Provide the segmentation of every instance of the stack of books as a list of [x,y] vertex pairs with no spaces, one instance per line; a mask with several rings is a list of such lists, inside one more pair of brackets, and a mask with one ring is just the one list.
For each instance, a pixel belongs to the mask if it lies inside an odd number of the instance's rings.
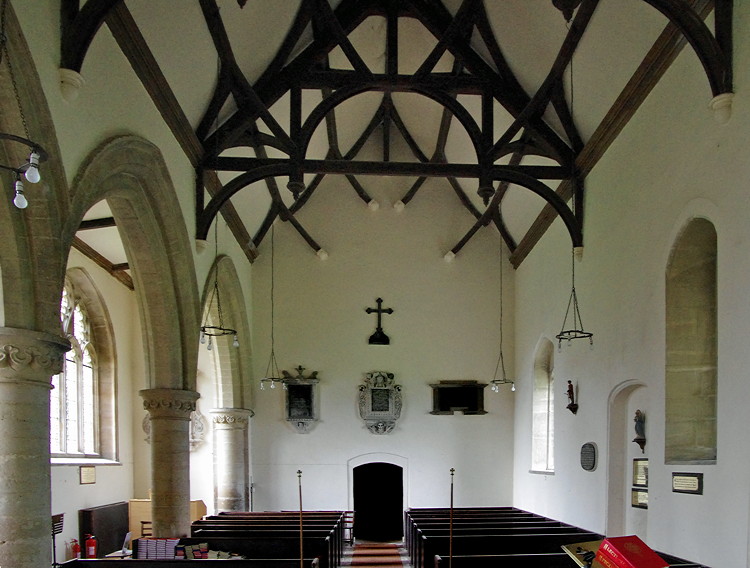
[[172,559],[176,558],[175,550],[179,542],[179,538],[149,538],[148,537],[138,539],[138,559]]

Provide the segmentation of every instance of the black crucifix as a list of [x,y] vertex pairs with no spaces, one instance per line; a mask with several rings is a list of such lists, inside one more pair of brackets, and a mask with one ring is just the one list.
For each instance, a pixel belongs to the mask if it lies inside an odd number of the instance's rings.
[[381,320],[382,314],[393,314],[393,308],[382,309],[382,305],[383,301],[382,298],[377,298],[376,301],[378,308],[366,308],[365,310],[367,314],[376,313],[377,315],[377,324],[376,331],[370,337],[368,343],[374,345],[390,345],[390,338],[382,331]]

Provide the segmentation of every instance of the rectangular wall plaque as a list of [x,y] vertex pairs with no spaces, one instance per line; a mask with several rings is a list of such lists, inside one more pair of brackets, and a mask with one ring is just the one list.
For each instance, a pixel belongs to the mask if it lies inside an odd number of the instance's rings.
[[637,489],[633,488],[631,494],[631,506],[633,507],[647,509],[648,507],[648,491],[645,489]]
[[638,487],[648,487],[648,458],[637,458],[633,460],[633,476],[632,485]]
[[96,471],[95,466],[79,466],[79,484],[96,484]]
[[702,495],[703,493],[703,473],[673,472],[672,475],[672,492]]

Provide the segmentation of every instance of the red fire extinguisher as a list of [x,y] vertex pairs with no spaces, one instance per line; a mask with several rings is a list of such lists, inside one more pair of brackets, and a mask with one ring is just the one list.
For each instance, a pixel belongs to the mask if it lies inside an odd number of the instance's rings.
[[87,535],[85,543],[85,554],[84,558],[93,559],[97,558],[97,541],[95,535]]
[[72,539],[71,545],[71,549],[72,557],[78,559],[82,558],[81,557],[81,549],[80,545],[77,540],[78,539]]

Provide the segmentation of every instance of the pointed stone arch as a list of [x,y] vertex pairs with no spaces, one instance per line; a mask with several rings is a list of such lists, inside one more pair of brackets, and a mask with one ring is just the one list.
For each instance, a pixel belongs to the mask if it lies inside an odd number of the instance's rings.
[[[39,166],[42,178],[38,184],[26,184],[26,192],[29,202],[28,209],[20,210],[13,206],[13,187],[9,174],[5,171],[0,178],[0,239],[4,243],[0,250],[0,274],[2,285],[0,312],[1,324],[9,327],[40,330],[55,334],[60,334],[59,315],[60,294],[65,272],[65,249],[61,242],[61,219],[66,217],[68,206],[68,188],[52,119],[34,61],[12,7],[9,2],[6,8],[5,32],[9,59],[13,67],[20,102],[31,139],[43,146],[49,158]],[[0,68],[0,131],[26,136],[22,119],[7,67],[4,63]],[[0,157],[3,163],[23,164],[27,158],[27,148],[12,142],[0,141]]]
[[106,199],[116,221],[132,272],[144,341],[148,388],[186,389],[194,391],[196,379],[198,330],[200,325],[197,285],[189,237],[174,188],[161,153],[157,147],[140,137],[128,135],[116,137],[106,141],[93,151],[81,168],[72,186],[71,212],[65,224],[63,235],[68,251],[84,213],[97,202]]
[[[221,298],[225,325],[238,331],[239,348],[232,347],[233,338],[229,336],[215,339],[217,373],[213,405],[220,408],[249,408],[251,393],[250,382],[252,378],[252,347],[246,307],[241,286],[234,263],[228,256],[220,255],[215,261],[205,283],[202,302],[204,317],[211,298],[215,278],[218,278],[218,287]],[[209,316],[214,323],[218,320],[218,308],[214,298]]]

